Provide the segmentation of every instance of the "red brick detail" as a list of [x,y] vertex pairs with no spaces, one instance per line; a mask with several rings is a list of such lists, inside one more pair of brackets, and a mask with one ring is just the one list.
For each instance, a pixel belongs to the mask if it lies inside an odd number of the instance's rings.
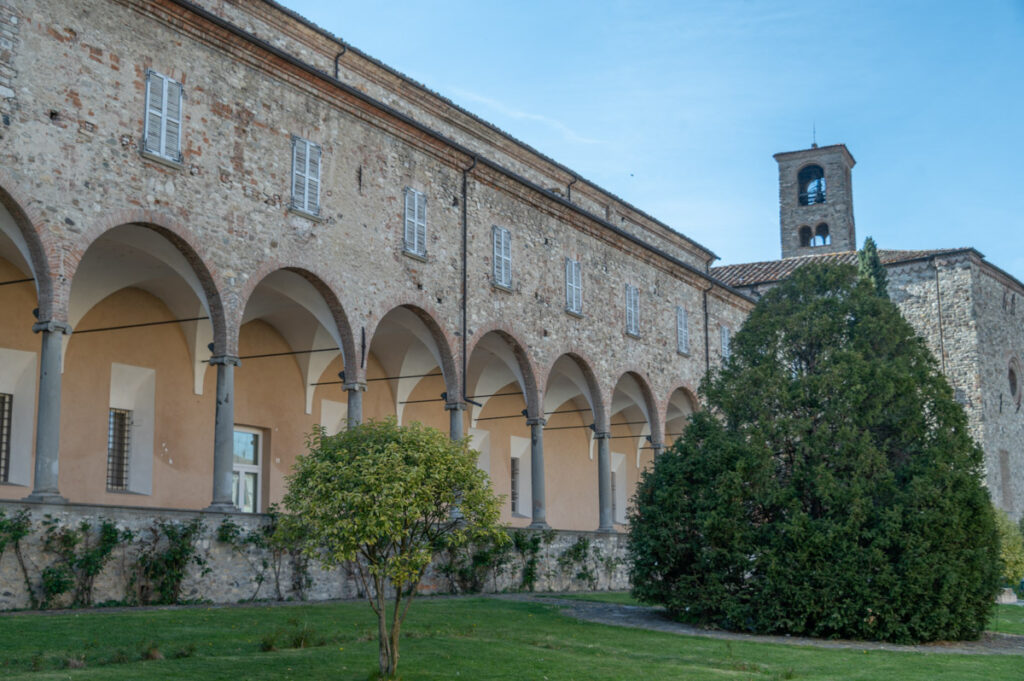
[[363,370],[358,368],[360,358],[349,318],[337,292],[343,288],[335,273],[318,270],[307,262],[300,265],[289,264],[289,259],[271,259],[264,262],[256,271],[252,272],[241,289],[237,291],[238,303],[235,313],[229,321],[229,327],[234,337],[238,337],[245,310],[257,286],[268,276],[276,271],[287,270],[295,273],[307,280],[323,298],[332,315],[341,341],[345,364],[346,377],[351,381],[362,380]]
[[540,395],[544,397],[554,364],[563,356],[567,356],[579,366],[587,383],[593,405],[595,429],[599,432],[608,432],[610,420],[608,415],[607,402],[592,367],[596,364],[577,346],[573,345],[565,351],[557,355],[543,375],[543,381],[540,385]]
[[[59,242],[54,236],[54,231],[45,227],[46,222],[39,210],[39,205],[29,196],[24,194],[17,188],[17,184],[7,171],[0,167],[0,202],[12,216],[29,250],[27,259],[35,275],[40,319],[45,320],[53,319],[53,273],[59,260]],[[59,317],[58,321],[66,321],[66,317]]]
[[510,326],[501,322],[496,322],[478,330],[467,342],[467,362],[472,358],[474,350],[483,337],[490,333],[497,333],[508,345],[517,359],[525,382],[525,400],[529,416],[533,418],[541,416],[542,406],[537,382],[538,368],[526,350],[524,344],[518,339]]
[[229,288],[221,281],[217,267],[209,264],[213,262],[193,231],[168,214],[146,209],[135,209],[109,213],[86,229],[73,249],[64,253],[62,285],[58,290],[61,311],[65,316],[74,275],[82,259],[92,244],[110,230],[123,225],[134,224],[151,229],[162,235],[184,256],[203,287],[214,333],[215,354],[237,354],[237,336],[233,337],[228,333],[227,316],[224,293]]
[[[455,358],[454,348],[458,347],[458,338],[444,329],[437,320],[443,318],[435,307],[425,300],[425,296],[414,299],[404,295],[386,296],[375,305],[372,313],[367,316],[365,328],[367,343],[367,353],[369,353],[373,337],[378,325],[389,312],[403,306],[418,316],[424,323],[435,343],[442,361],[442,369],[447,392],[452,395],[461,395],[461,377]],[[360,367],[360,380],[362,380],[364,369]]]

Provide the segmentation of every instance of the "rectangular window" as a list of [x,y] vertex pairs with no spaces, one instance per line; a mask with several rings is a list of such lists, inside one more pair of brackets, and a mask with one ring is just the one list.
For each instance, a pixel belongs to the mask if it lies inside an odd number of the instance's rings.
[[495,284],[505,287],[511,287],[512,278],[511,271],[510,230],[493,225],[492,229],[493,249],[493,275]]
[[132,410],[111,408],[108,417],[108,438],[107,487],[108,491],[126,491],[128,487],[128,478],[131,444]]
[[13,411],[13,394],[0,393],[0,482],[9,482],[10,472],[11,434],[11,430]]
[[512,514],[519,514],[520,461],[518,457],[513,457],[511,461],[510,486],[510,496],[511,510]]
[[729,328],[723,325],[721,328],[721,352],[723,361],[729,359],[731,351],[730,345],[731,341]]
[[261,511],[260,500],[260,483],[262,435],[259,430],[236,427],[234,431],[233,464],[233,490],[232,501],[236,508],[245,513],[257,513]]
[[567,311],[577,314],[582,314],[582,295],[580,265],[579,261],[567,257],[565,260],[565,275],[566,307]]
[[677,332],[677,352],[684,354],[689,354],[690,350],[689,343],[688,315],[686,309],[681,306],[677,306],[676,310]]
[[146,105],[143,141],[144,151],[175,162],[180,162],[182,158],[181,152],[182,88],[181,84],[152,70],[146,70]]
[[628,335],[638,336],[640,332],[639,319],[639,295],[638,288],[626,283],[625,288],[626,318],[626,331]]
[[321,178],[320,168],[322,155],[320,146],[307,140],[292,136],[292,180],[291,191],[292,199],[291,208],[315,216],[319,215],[320,207],[319,201]]
[[424,193],[405,187],[404,251],[419,256],[426,256],[426,199]]

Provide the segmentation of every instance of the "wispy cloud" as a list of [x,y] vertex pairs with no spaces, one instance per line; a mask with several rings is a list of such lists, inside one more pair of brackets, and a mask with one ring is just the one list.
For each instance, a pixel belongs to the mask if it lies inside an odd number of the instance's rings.
[[532,113],[515,109],[497,100],[454,87],[451,92],[458,98],[482,105],[508,118],[537,122],[554,130],[561,134],[565,140],[572,143],[589,145],[604,144],[604,140],[586,137],[579,134],[574,130],[560,121],[544,115]]

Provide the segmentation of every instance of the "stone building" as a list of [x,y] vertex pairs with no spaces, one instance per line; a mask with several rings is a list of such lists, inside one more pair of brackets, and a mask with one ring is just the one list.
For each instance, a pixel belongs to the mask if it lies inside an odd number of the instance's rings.
[[[986,260],[982,254],[970,247],[932,250],[879,250],[880,259],[886,267],[889,295],[930,348],[968,416],[972,434],[985,451],[986,481],[994,502],[1017,520],[1024,510],[1024,415],[1022,411],[1024,336],[1024,284]],[[854,158],[842,144],[776,154],[779,167],[781,260],[716,267],[711,270],[716,277],[756,298],[808,262],[857,262],[851,179]]]
[[710,271],[713,252],[414,82],[268,0],[0,0],[0,500],[149,509],[260,511],[281,498],[287,473],[315,424],[335,432],[347,421],[392,415],[471,435],[498,492],[507,495],[502,519],[511,525],[611,531],[624,522],[627,499],[642,470],[687,421],[701,377],[718,362],[754,302]]

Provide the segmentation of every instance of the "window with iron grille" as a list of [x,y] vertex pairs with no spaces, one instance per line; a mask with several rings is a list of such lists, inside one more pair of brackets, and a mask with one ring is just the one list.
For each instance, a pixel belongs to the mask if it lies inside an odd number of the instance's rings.
[[406,186],[405,190],[404,249],[408,253],[420,256],[426,256],[426,199],[424,194]]
[[11,443],[11,429],[13,409],[13,394],[0,393],[0,482],[9,482]]
[[625,288],[626,318],[626,331],[628,335],[638,336],[640,332],[639,321],[639,297],[638,288],[626,283]]
[[143,146],[144,151],[175,162],[181,162],[182,94],[182,84],[154,71],[146,70],[146,98]]
[[730,329],[725,326],[721,326],[721,352],[723,361],[729,359],[731,352],[731,336]]
[[575,314],[582,314],[582,295],[580,265],[579,261],[566,257],[565,262],[566,296],[566,310]]
[[291,208],[316,217],[321,210],[319,204],[321,177],[321,147],[313,142],[297,137],[292,137],[292,182],[291,191],[292,199]]
[[511,271],[510,230],[494,225],[492,229],[493,247],[493,275],[495,284],[506,288],[511,287],[512,278]]
[[108,430],[107,489],[111,491],[125,491],[128,487],[128,476],[131,442],[132,410],[109,408]]
[[677,332],[677,351],[682,354],[689,354],[690,350],[688,322],[688,314],[686,309],[682,306],[677,306],[676,310]]
[[519,513],[520,461],[518,457],[511,458],[510,493],[511,512],[515,515]]

